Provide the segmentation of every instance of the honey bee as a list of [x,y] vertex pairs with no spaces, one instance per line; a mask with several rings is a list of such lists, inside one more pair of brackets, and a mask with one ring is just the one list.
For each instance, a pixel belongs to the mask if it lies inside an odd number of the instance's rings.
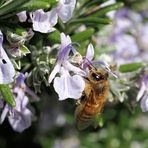
[[90,65],[88,74],[85,78],[84,76],[85,84],[85,88],[79,101],[79,103],[77,103],[77,106],[75,111],[76,125],[79,130],[82,130],[93,124],[94,121],[97,115],[97,114],[101,113],[104,107],[105,102],[108,95],[109,90],[108,73],[105,69],[96,69],[95,67],[91,66]]

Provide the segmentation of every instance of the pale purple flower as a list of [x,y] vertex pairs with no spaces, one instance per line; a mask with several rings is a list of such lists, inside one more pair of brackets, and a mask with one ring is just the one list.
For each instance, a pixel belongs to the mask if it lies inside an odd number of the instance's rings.
[[32,121],[33,117],[33,113],[27,108],[27,106],[29,102],[27,95],[26,97],[23,91],[21,93],[21,90],[17,90],[20,92],[16,95],[18,96],[15,98],[16,103],[16,107],[10,111],[10,115],[8,117],[9,122],[11,126],[15,131],[20,132],[24,131],[27,128],[31,126]]
[[94,66],[99,65],[103,67],[106,71],[112,75],[117,78],[116,74],[114,74],[111,70],[109,65],[106,61],[98,60],[93,60],[94,56],[94,49],[92,44],[89,44],[87,48],[86,53],[84,60],[82,64],[82,68],[87,72],[89,72],[89,70],[87,69],[89,66],[90,65]]
[[119,36],[118,36],[112,40],[111,45],[115,47],[116,51],[114,52],[113,53],[113,58],[117,63],[118,65],[126,63],[135,62],[133,61],[138,61],[139,59],[139,54],[140,52],[136,43],[136,41],[134,37],[130,35],[124,34]]
[[[60,94],[59,96],[59,100],[63,100],[67,98],[79,99],[82,94],[82,92],[84,89],[84,85],[85,85],[83,80],[81,76],[76,74],[76,75],[71,76],[69,72],[63,68],[62,68],[61,69],[61,77],[56,77],[54,80],[54,85],[55,91],[59,94]],[[62,74],[62,69],[63,69],[63,73]]]
[[[26,85],[24,81],[25,80],[25,76],[24,75],[20,73],[16,79],[16,81],[15,85],[13,89],[13,93],[16,104],[17,105],[13,108],[7,104],[5,106],[2,112],[0,120],[0,123],[4,123],[3,122],[7,115],[10,124],[13,129],[18,132],[23,132],[26,128],[30,127],[32,122],[33,116],[33,114],[29,109],[27,105],[29,104],[29,100],[27,96],[26,97],[26,93],[28,93],[28,90]],[[38,100],[38,97],[34,94],[33,96],[33,92],[30,93],[31,90],[29,90],[29,95],[30,95]]]
[[116,33],[116,34],[128,32],[130,29],[130,32],[135,32],[136,28],[137,25],[142,21],[142,17],[137,13],[132,11],[127,8],[123,8],[123,9],[118,10],[115,15],[115,22],[114,33]]
[[140,85],[140,89],[137,95],[136,101],[137,100],[138,102],[141,98],[141,103],[140,104],[142,105],[140,105],[143,112],[144,112],[148,111],[148,73],[145,73],[142,79],[141,80]]
[[139,27],[139,33],[137,35],[138,40],[140,45],[142,49],[147,50],[148,48],[148,23],[146,23],[142,25]]
[[53,11],[45,12],[41,9],[38,10],[34,12],[32,12],[31,11],[30,16],[32,20],[33,26],[33,30],[38,31],[43,33],[47,33],[51,32],[55,30],[53,27],[57,22],[58,17],[57,16],[55,11]]
[[71,19],[69,18],[71,18],[76,4],[76,0],[59,0],[58,6],[55,8],[57,12],[57,14],[64,23],[65,23]]
[[26,85],[25,80],[27,76],[27,73],[25,76],[23,73],[19,73],[17,77],[16,76],[16,80],[13,91],[15,93],[17,93],[19,89],[21,89],[25,92],[23,93],[28,93],[26,94],[30,96],[32,100],[30,100],[34,102],[35,101],[39,101],[39,97]]
[[13,79],[15,74],[15,70],[10,60],[2,46],[3,40],[3,35],[1,31],[0,32],[0,84],[6,84],[10,83],[14,81],[14,79]]
[[72,17],[72,14],[75,7],[76,1],[77,0],[59,0],[59,2],[56,7],[51,10],[52,11],[45,12],[41,9],[34,12],[31,12],[30,15],[33,25],[33,29],[36,31],[42,32],[43,33],[47,33],[51,32],[55,30],[56,29],[52,27],[55,26],[57,24],[58,20],[58,16],[59,16],[61,20],[65,23]]
[[148,25],[147,23],[143,24],[141,15],[134,12],[126,8],[125,8],[118,11],[117,12],[115,16],[114,27],[113,25],[112,33],[109,44],[116,49],[113,53],[112,56],[114,60],[118,65],[128,63],[146,61],[147,63],[147,57],[148,39],[147,41],[148,33]]
[[27,20],[27,16],[26,11],[23,11],[17,14],[18,17],[20,22],[25,22]]
[[[79,99],[79,98],[82,94],[83,89],[84,91],[85,84],[84,79],[83,81],[82,74],[84,77],[85,73],[85,72],[78,67],[75,66],[71,64],[70,59],[69,61],[70,55],[69,57],[70,51],[74,54],[76,51],[74,47],[72,45],[70,37],[65,35],[64,33],[61,33],[61,47],[59,52],[57,56],[57,59],[56,64],[49,77],[48,81],[49,81],[50,84],[54,78],[54,83],[53,85],[55,90],[58,94],[59,96],[59,100],[63,100],[68,98]],[[61,75],[60,76],[56,76],[57,73]],[[71,72],[73,73],[71,76]]]

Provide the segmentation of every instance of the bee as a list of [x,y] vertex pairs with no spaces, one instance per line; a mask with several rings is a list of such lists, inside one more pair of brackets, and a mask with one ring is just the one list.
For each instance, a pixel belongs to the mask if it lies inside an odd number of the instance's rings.
[[85,78],[84,76],[85,84],[85,88],[79,101],[77,104],[76,110],[75,111],[76,125],[79,130],[82,130],[93,124],[94,121],[97,115],[97,114],[101,113],[104,107],[109,90],[108,73],[105,69],[96,69],[95,67],[91,66],[89,66],[89,72],[87,76]]

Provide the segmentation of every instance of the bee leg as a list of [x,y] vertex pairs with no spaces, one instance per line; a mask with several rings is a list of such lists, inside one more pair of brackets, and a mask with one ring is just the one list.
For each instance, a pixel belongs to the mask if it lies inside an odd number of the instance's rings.
[[84,102],[86,98],[85,92],[82,92],[82,96],[81,97],[76,103],[77,106],[81,104],[82,104],[83,100]]
[[79,99],[76,103],[77,106],[81,104],[81,101]]

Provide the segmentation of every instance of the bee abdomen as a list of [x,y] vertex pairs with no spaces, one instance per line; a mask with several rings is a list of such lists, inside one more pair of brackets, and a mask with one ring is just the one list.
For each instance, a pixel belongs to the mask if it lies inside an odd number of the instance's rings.
[[88,121],[92,119],[92,115],[91,115],[86,112],[81,112],[77,117],[78,120],[81,121]]
[[92,109],[92,105],[88,103],[87,103],[83,109],[77,116],[78,120],[83,121],[87,121],[92,120],[96,113],[94,109],[93,107]]

